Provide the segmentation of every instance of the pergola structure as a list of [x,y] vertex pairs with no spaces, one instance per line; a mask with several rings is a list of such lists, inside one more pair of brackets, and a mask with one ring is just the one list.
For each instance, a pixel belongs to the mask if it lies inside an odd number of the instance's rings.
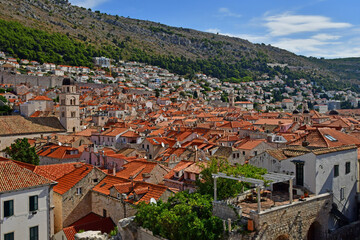
[[[246,182],[250,183],[255,185],[257,189],[257,212],[259,213],[261,212],[260,191],[261,187],[262,187],[266,184],[263,180],[251,178],[248,178],[240,176],[227,175],[224,173],[220,172],[216,174],[212,174],[212,178],[214,179],[214,201],[217,201],[217,178],[224,178],[229,179]],[[270,182],[270,184],[285,182],[289,181],[289,201],[291,205],[293,201],[293,180],[295,176],[288,175],[276,173],[271,172],[263,175],[262,176],[265,180]]]

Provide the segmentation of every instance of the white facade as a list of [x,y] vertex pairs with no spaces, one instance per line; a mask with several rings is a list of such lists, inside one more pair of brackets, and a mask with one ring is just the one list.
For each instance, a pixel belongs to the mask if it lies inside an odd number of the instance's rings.
[[20,111],[22,116],[28,117],[32,115],[35,111],[52,111],[53,109],[53,105],[54,105],[53,101],[45,101],[47,100],[42,101],[36,100],[32,100],[34,101],[29,101],[20,105]]
[[[33,227],[38,226],[39,239],[49,239],[55,233],[53,228],[54,224],[52,206],[52,186],[48,185],[8,192],[0,193],[1,213],[0,230],[1,240],[4,240],[4,234],[14,232],[14,239],[30,239],[30,228]],[[4,202],[9,200],[13,200],[13,215],[4,219]],[[38,195],[38,210],[30,213],[29,206],[29,197]]]
[[[317,195],[329,192],[333,192],[333,202],[337,205],[339,210],[351,221],[355,221],[357,214],[356,195],[358,174],[357,171],[357,148],[337,151],[324,154],[320,154],[315,151],[299,156],[279,161],[266,152],[254,158],[250,159],[250,164],[260,167],[265,168],[270,172],[275,172],[292,175],[296,175],[296,162],[303,164],[303,186],[313,193]],[[329,221],[329,229],[337,227],[337,222],[333,217]],[[346,173],[346,165],[348,164],[350,172]],[[297,179],[295,179],[294,184],[296,187],[297,183]],[[338,165],[338,171],[334,167]],[[338,172],[338,176],[334,173]]]

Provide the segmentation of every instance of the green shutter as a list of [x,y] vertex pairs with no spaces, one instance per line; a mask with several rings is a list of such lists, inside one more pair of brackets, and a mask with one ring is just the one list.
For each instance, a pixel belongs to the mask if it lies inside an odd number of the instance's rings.
[[34,211],[38,210],[38,197],[37,195],[35,196],[30,196],[29,199],[29,211]]
[[4,217],[9,217],[13,215],[14,213],[14,211],[13,200],[8,200],[10,201],[4,201]]
[[36,240],[40,239],[38,237],[38,226],[34,226],[36,227],[31,227],[30,230],[30,240]]
[[10,233],[4,234],[4,240],[14,240],[14,232]]

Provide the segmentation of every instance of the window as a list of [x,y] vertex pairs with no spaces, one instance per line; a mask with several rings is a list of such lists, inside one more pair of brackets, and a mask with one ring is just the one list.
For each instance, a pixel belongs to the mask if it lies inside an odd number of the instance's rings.
[[63,98],[61,101],[61,105],[65,105],[65,100]]
[[106,209],[103,209],[103,217],[107,217],[107,213]]
[[82,193],[82,187],[78,187],[80,188],[76,188],[76,193],[77,195],[81,195]]
[[233,158],[236,158],[236,154],[234,152],[233,154]]
[[4,240],[14,240],[14,232],[12,232],[10,233],[4,234]]
[[243,155],[245,155],[245,151],[243,151]]
[[98,182],[98,178],[94,178],[96,179],[93,179],[93,183],[97,183]]
[[71,112],[71,116],[73,119],[76,115],[76,112]]
[[149,155],[149,159],[152,159],[152,155],[150,153]]
[[324,136],[329,140],[333,142],[339,141],[330,135],[326,134]]
[[257,151],[254,152],[255,156],[257,156]]
[[342,187],[340,190],[340,199],[341,201],[345,199],[345,187]]
[[61,112],[62,117],[65,117],[65,112]]
[[38,210],[38,196],[36,195],[34,196],[30,196],[29,199],[29,211],[34,211]]
[[345,174],[351,173],[350,172],[351,169],[350,168],[351,165],[350,162],[346,162],[345,167]]
[[36,227],[31,227],[30,230],[30,240],[38,240],[39,238],[38,230],[38,226],[34,226]]
[[14,215],[14,204],[13,200],[8,200],[10,201],[4,201],[4,217],[9,217]]
[[334,177],[338,177],[339,175],[339,165],[334,165]]

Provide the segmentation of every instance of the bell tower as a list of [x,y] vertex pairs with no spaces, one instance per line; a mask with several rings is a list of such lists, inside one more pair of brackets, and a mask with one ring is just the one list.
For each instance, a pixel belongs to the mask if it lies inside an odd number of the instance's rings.
[[60,121],[63,126],[67,131],[68,132],[76,132],[80,131],[80,117],[79,100],[79,96],[80,96],[77,92],[76,87],[74,81],[68,78],[64,78],[63,81],[62,87],[62,91],[59,97],[60,105]]

